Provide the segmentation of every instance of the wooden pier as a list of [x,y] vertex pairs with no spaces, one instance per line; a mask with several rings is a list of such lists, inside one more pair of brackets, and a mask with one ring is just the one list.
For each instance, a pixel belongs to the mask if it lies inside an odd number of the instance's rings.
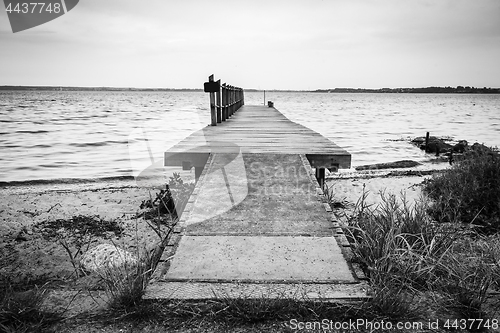
[[[215,122],[181,141],[165,153],[165,165],[195,168],[197,182],[193,193],[182,215],[171,244],[165,252],[144,297],[152,299],[172,298],[191,299],[204,299],[218,297],[252,298],[267,297],[284,297],[349,301],[367,298],[367,286],[363,273],[348,261],[352,256],[349,245],[323,195],[321,187],[326,169],[350,168],[351,154],[319,134],[288,119],[274,107],[244,105],[240,100],[238,108],[224,120],[224,106],[212,104],[215,115]],[[221,107],[221,121],[218,122],[217,107]]]
[[167,151],[164,156],[165,166],[173,166],[196,167],[196,176],[200,176],[210,153],[230,153],[241,152],[245,154],[305,154],[310,162],[312,167],[317,169],[317,179],[321,182],[324,177],[324,169],[335,171],[340,168],[350,168],[351,155],[328,139],[304,126],[291,121],[274,107],[242,105],[233,116],[217,126],[208,126],[194,133]]

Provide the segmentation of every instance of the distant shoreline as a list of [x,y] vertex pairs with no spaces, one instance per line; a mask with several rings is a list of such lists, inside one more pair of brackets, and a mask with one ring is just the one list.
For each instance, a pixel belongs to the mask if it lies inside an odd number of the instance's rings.
[[[378,89],[356,88],[338,88],[328,89],[306,90],[284,90],[274,89],[270,90],[252,89],[243,89],[248,92],[289,92],[312,93],[418,93],[461,94],[500,94],[500,88],[491,88],[485,87],[481,88],[465,86],[458,86],[456,87],[432,87],[410,88],[382,88]],[[203,89],[177,88],[130,88],[108,87],[77,87],[55,86],[13,86],[5,85],[0,87],[0,91],[62,91],[127,91],[150,92],[203,92]]]

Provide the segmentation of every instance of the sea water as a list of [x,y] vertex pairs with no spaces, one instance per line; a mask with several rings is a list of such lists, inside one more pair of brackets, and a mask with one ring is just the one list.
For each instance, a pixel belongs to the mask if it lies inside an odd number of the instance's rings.
[[[209,98],[204,92],[135,91],[0,91],[0,182],[18,181],[133,177],[152,164],[161,164],[163,152],[197,130],[210,123]],[[249,105],[263,104],[269,100],[274,101],[274,106],[290,119],[315,130],[352,154],[352,166],[411,159],[427,164],[432,157],[409,143],[410,139],[427,134],[448,137],[453,140],[466,140],[470,143],[478,142],[491,146],[500,146],[500,95],[474,94],[419,94],[266,92],[265,100],[262,92],[246,92],[245,103]]]

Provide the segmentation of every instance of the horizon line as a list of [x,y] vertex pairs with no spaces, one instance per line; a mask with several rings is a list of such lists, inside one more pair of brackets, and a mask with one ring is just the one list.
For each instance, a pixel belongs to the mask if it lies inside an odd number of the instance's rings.
[[[267,89],[243,88],[243,90],[250,91],[265,92],[263,91],[276,92],[328,92],[371,91],[398,91],[426,89],[440,89],[463,90],[500,90],[498,87],[485,87],[463,86],[427,86],[423,87],[403,87],[389,88],[385,87],[381,88],[362,88],[342,87],[328,88],[306,89]],[[30,89],[37,90],[45,89],[58,90],[68,89],[77,90],[110,90],[121,91],[125,90],[132,91],[203,91],[203,88],[185,88],[157,87],[147,87],[143,88],[133,87],[94,86],[73,86],[51,85],[1,85],[0,90]]]

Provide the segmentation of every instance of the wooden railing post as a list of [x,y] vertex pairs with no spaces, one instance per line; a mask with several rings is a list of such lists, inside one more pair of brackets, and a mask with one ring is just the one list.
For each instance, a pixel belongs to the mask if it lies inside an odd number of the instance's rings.
[[235,113],[239,108],[239,88],[237,87],[235,87]]
[[229,85],[225,83],[221,85],[221,80],[214,82],[214,75],[209,75],[209,82],[205,82],[204,87],[204,91],[210,93],[210,101],[211,123],[212,126],[216,126],[217,124],[227,120],[229,118],[244,104],[244,91],[242,88]]
[[237,106],[238,110],[241,106],[241,92],[239,87],[237,90],[237,98],[238,102],[236,103],[238,103]]
[[233,100],[232,90],[233,91],[231,84],[229,87],[229,99],[228,103],[229,111],[229,116],[230,118],[233,114],[233,104],[232,106]]
[[[209,93],[210,97],[210,101],[211,119],[211,124],[212,126],[216,126],[217,122],[216,110],[215,105],[215,96],[214,92],[211,92]],[[209,76],[209,82],[214,82],[214,76],[213,74]]]
[[235,87],[233,86],[231,86],[231,98],[232,96],[231,105],[231,114],[234,115],[235,111]]
[[236,91],[234,86],[232,86],[232,114],[235,114],[236,110],[236,98],[235,91]]
[[[219,88],[216,93],[217,107],[217,123],[221,123],[222,121],[222,115],[221,98],[221,93]],[[219,87],[220,85],[220,79],[217,81],[218,85]]]
[[222,95],[222,120],[225,121],[226,121],[227,117],[227,96],[226,83],[225,83],[221,85]]
[[226,119],[229,119],[230,116],[229,111],[229,85],[226,84],[225,103]]

